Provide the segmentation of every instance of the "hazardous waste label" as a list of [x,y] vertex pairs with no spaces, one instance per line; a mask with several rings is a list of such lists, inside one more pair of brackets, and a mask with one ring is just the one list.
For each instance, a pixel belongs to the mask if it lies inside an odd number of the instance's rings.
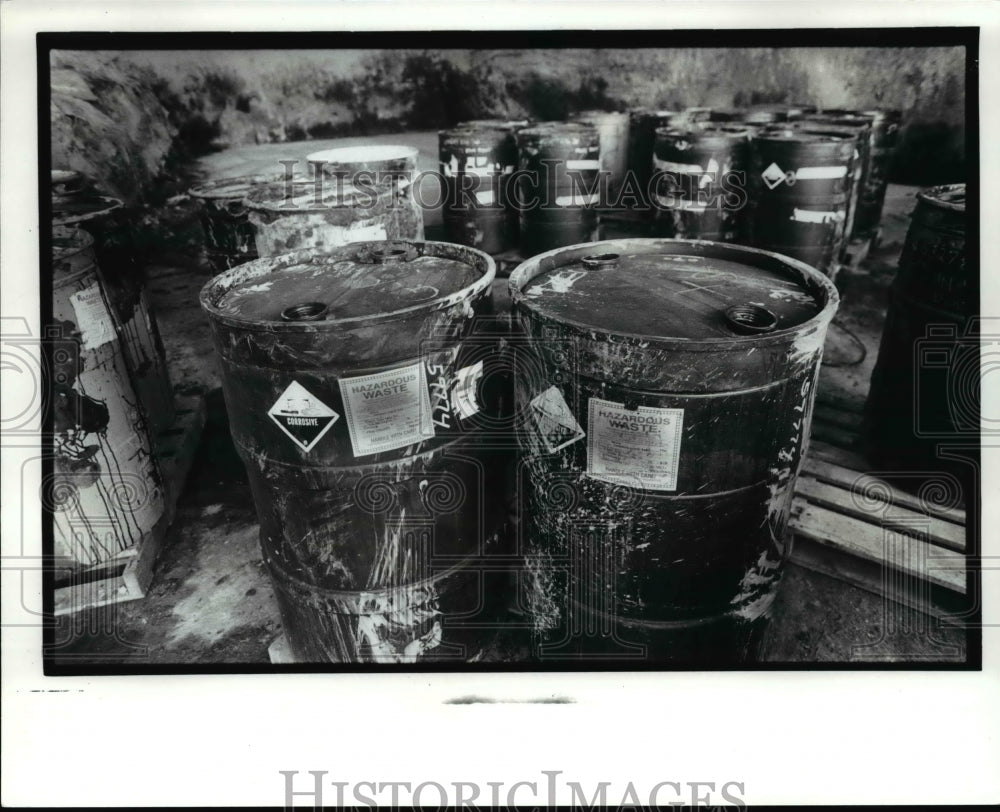
[[418,362],[409,366],[369,375],[339,380],[354,456],[361,456],[392,450],[421,442],[435,435],[424,365]]
[[297,382],[293,381],[282,393],[267,413],[283,432],[305,451],[310,451],[340,417],[337,413]]
[[589,398],[588,422],[587,475],[601,481],[659,491],[674,491],[677,487],[677,478],[684,410],[640,406],[633,410],[625,408],[624,404],[612,402],[597,398]]

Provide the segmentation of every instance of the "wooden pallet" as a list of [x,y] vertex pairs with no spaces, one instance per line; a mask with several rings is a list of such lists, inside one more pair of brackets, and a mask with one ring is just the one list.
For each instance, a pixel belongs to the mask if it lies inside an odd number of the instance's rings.
[[163,479],[165,509],[157,524],[134,546],[124,551],[110,561],[82,570],[57,570],[54,604],[54,614],[59,616],[89,608],[144,598],[152,580],[153,568],[168,531],[175,517],[179,497],[191,468],[206,418],[204,397],[178,397],[176,405],[176,419],[173,427],[160,433],[156,439],[156,451]]
[[860,453],[858,437],[862,414],[847,404],[817,400],[810,447],[797,481],[790,522],[795,537],[790,561],[941,618],[962,611],[966,602],[966,514],[961,508],[927,501],[888,482]]

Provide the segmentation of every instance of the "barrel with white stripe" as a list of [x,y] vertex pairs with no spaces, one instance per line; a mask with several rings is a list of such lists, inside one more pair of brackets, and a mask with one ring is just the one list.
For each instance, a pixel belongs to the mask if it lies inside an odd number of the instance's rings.
[[442,216],[448,241],[477,248],[491,254],[501,253],[516,247],[518,214],[508,184],[517,166],[517,147],[513,127],[487,122],[483,124],[462,124],[453,129],[439,132],[439,156],[445,196]]
[[600,140],[600,159],[601,169],[607,174],[609,192],[615,194],[621,189],[627,169],[629,121],[628,114],[619,112],[585,111],[573,115],[572,120],[592,125],[597,128]]
[[681,111],[669,110],[650,110],[646,108],[635,108],[629,111],[628,167],[634,190],[643,202],[647,204],[648,188],[652,171],[652,159],[655,141],[655,133],[657,129],[680,126],[685,117]]
[[519,166],[518,203],[520,210],[520,246],[523,253],[530,255],[596,238],[598,221],[596,208],[601,198],[600,153],[600,135],[593,125],[572,122],[566,123],[550,122],[522,130],[518,134]]
[[843,132],[813,132],[790,127],[780,129],[766,130],[753,139],[749,177],[751,205],[750,224],[752,245],[801,260],[829,275],[834,274],[846,233],[846,225],[855,166],[856,140],[851,134]]
[[719,124],[690,130],[664,129],[657,130],[653,156],[655,223],[655,236],[703,239],[729,242],[738,240],[742,236],[745,207],[747,200],[745,184],[749,158],[751,131],[744,127]]

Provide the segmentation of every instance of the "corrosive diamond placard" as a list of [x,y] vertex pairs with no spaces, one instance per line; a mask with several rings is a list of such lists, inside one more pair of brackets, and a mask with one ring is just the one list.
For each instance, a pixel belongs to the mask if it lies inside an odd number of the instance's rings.
[[284,391],[267,413],[281,430],[305,451],[310,451],[341,416],[297,382],[293,381]]
[[772,190],[786,178],[786,174],[777,164],[772,162],[762,173],[761,176],[768,188]]

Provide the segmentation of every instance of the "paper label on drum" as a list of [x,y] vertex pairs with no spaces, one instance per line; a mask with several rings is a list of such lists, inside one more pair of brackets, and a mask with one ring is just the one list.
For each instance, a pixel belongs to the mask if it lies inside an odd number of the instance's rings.
[[389,451],[427,440],[435,435],[427,383],[423,365],[419,362],[411,365],[365,376],[341,379],[339,383],[343,399],[353,451],[356,457]]
[[560,390],[555,386],[551,386],[529,402],[540,442],[548,453],[556,452],[584,437],[584,432],[567,405]]
[[281,394],[268,412],[269,416],[286,435],[305,451],[310,451],[329,430],[339,418],[339,414],[297,382],[293,381]]
[[590,397],[588,420],[587,475],[595,480],[656,491],[676,491],[684,410],[640,406],[635,409],[626,409],[624,404]]
[[452,411],[463,420],[481,411],[477,396],[477,386],[483,375],[484,369],[483,360],[472,365],[464,367],[456,373],[454,387],[451,392],[450,399]]
[[81,333],[82,349],[87,350],[94,350],[115,339],[116,335],[112,318],[109,312],[100,286],[96,283],[71,295],[70,299],[76,318],[76,323]]

